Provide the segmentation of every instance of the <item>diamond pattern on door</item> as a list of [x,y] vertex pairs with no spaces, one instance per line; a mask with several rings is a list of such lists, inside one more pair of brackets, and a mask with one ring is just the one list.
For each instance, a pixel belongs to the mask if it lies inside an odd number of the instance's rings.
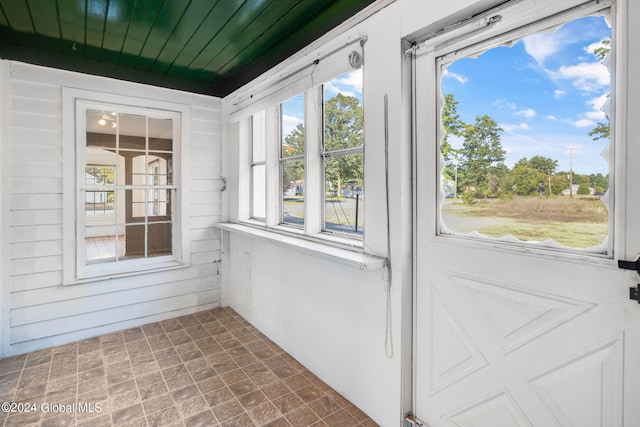
[[511,396],[507,390],[503,390],[498,393],[483,400],[472,404],[455,411],[443,417],[449,420],[455,425],[462,427],[493,427],[500,426],[523,427],[530,427],[532,424],[516,403],[515,399]]
[[450,274],[451,282],[458,292],[465,296],[470,305],[470,309],[475,310],[481,318],[485,320],[497,343],[505,353],[509,353],[594,307],[594,304],[547,293],[541,293],[511,285],[479,280],[455,274]]
[[610,341],[585,350],[578,355],[529,378],[528,382],[560,425],[581,427],[602,426],[614,427],[623,425],[622,420],[623,372],[624,338],[622,334]]
[[431,391],[436,392],[462,378],[487,365],[487,362],[473,342],[470,336],[460,324],[437,291],[432,286],[431,308],[430,313],[431,317],[430,322],[431,326],[429,339],[432,352],[430,371]]

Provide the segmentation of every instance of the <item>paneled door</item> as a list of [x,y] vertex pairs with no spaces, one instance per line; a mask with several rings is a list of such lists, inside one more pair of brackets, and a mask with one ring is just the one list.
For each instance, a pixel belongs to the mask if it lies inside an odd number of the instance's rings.
[[[413,46],[414,66],[416,169],[416,221],[414,414],[429,427],[452,426],[486,427],[553,426],[640,426],[640,304],[630,298],[630,289],[640,283],[638,272],[619,269],[618,260],[635,260],[640,254],[640,167],[640,150],[634,135],[640,134],[640,85],[627,76],[640,75],[640,50],[631,48],[631,41],[640,39],[639,27],[625,25],[640,18],[640,5],[632,0],[612,2],[542,1],[519,2],[474,18],[469,22]],[[562,81],[561,71],[598,69],[598,62],[609,71],[611,82],[600,80],[609,105],[600,105],[605,114],[582,115],[594,121],[578,123],[578,115],[569,118],[569,104],[563,104],[566,116],[556,113],[552,122],[551,102],[566,102],[579,83],[576,77]],[[539,83],[547,76],[555,91],[536,90],[535,80],[500,96],[500,86],[509,86],[511,76],[502,77],[495,88],[484,92],[485,107],[475,107],[471,98],[474,80],[499,76],[500,45],[510,54],[520,49],[526,61],[515,60],[523,78],[538,73]],[[548,55],[535,65],[541,48],[551,49],[552,42],[569,43],[569,30],[578,37],[586,36],[587,25],[608,26],[612,32],[595,40],[603,50],[586,51],[572,64],[553,63]],[[562,217],[549,210],[533,217],[524,212],[531,204],[512,212],[515,201],[598,203],[605,213],[598,221],[583,213]],[[483,177],[476,178],[472,156],[474,131],[484,126],[499,136],[493,165],[486,163]],[[592,182],[579,195],[575,181],[598,173],[583,164],[591,144],[604,143],[606,189]],[[544,142],[537,130],[546,117],[546,133],[562,119],[572,132],[582,124],[586,140],[560,147],[562,141]],[[557,162],[541,174],[532,193],[527,193],[521,176],[534,177],[533,155]],[[527,140],[526,150],[541,143],[541,152],[523,151],[521,164],[512,152],[524,149],[513,134]],[[582,107],[600,95],[583,85]],[[481,124],[480,115],[497,116],[506,113],[492,125]],[[600,123],[607,125],[607,135],[587,134]],[[492,61],[496,64],[491,73],[474,72]],[[596,234],[596,244],[579,240],[589,234]],[[488,109],[502,99],[505,110]],[[532,231],[540,229],[541,237],[531,237]],[[445,138],[449,154],[442,149]],[[468,67],[461,59],[470,58]]]

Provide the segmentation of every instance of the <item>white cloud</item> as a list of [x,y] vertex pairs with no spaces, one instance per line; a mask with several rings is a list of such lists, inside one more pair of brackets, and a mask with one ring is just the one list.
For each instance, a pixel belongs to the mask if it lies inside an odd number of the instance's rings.
[[561,43],[561,38],[555,34],[537,33],[523,38],[524,47],[526,52],[535,59],[538,64],[543,65],[546,58],[559,51],[562,46]]
[[346,96],[356,96],[362,92],[363,78],[362,68],[360,68],[333,80],[324,84],[324,87],[327,92],[331,94],[336,94],[340,93]]
[[468,78],[464,76],[457,73],[451,72],[447,69],[445,69],[442,76],[444,78],[452,78],[458,81],[459,83],[464,84],[468,82]]
[[290,134],[295,128],[299,123],[303,123],[303,120],[297,117],[288,115],[283,115],[282,118],[282,132],[285,136]]
[[529,130],[529,125],[525,123],[522,123],[518,124],[501,124],[499,125],[504,131],[509,132],[517,131],[522,130]]
[[593,110],[595,111],[590,111],[585,113],[585,117],[589,119],[596,120],[602,120],[606,119],[606,115],[603,111]]
[[527,118],[531,118],[535,116],[536,115],[536,111],[532,109],[529,108],[529,109],[520,110],[520,111],[514,113],[515,115],[522,116]]
[[605,105],[609,99],[609,95],[606,93],[598,97],[593,98],[586,103],[591,106],[595,110],[603,110],[605,109]]
[[560,99],[563,98],[566,94],[566,92],[558,89],[554,91],[554,96],[556,99]]
[[546,118],[545,119],[553,121],[557,120],[557,117],[553,115],[548,115],[544,117]]
[[503,98],[495,100],[493,104],[493,105],[499,109],[505,109],[505,108],[514,110],[518,107],[515,103],[511,102],[504,98]]
[[599,62],[583,62],[576,65],[566,66],[562,66],[556,71],[547,70],[547,74],[554,80],[570,80],[572,85],[579,90],[586,92],[591,92],[599,90],[610,84],[610,74],[607,68]]
[[592,120],[587,118],[583,118],[575,121],[570,121],[570,123],[574,126],[578,128],[582,128],[595,126],[596,123]]

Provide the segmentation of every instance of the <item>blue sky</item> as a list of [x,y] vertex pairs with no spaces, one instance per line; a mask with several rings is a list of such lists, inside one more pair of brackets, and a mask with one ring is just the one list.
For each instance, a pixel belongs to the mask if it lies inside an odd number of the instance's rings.
[[[538,33],[528,36],[509,47],[501,46],[488,50],[476,58],[462,58],[450,64],[443,72],[442,94],[452,93],[458,102],[457,111],[462,121],[473,124],[476,116],[487,114],[495,120],[504,131],[501,139],[503,148],[507,151],[505,164],[510,167],[521,158],[540,155],[557,160],[560,170],[569,171],[569,152],[573,153],[573,169],[576,174],[608,173],[608,163],[600,154],[609,142],[605,140],[594,141],[588,134],[598,123],[606,121],[603,108],[610,90],[610,73],[593,53],[603,40],[611,37],[611,31],[603,17],[584,17],[568,23],[551,33]],[[452,137],[451,142],[455,148],[461,147],[463,141]]]
[[[362,104],[362,93],[363,77],[362,68],[346,73],[324,84],[325,100],[329,99],[340,93],[346,96],[356,96]],[[304,119],[304,94],[300,94],[282,103],[282,131],[283,138],[289,134],[299,123],[303,123]]]

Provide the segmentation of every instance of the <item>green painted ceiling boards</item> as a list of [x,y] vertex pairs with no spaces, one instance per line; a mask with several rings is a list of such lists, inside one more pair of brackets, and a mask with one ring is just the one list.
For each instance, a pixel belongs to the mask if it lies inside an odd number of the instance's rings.
[[288,57],[370,4],[375,0],[0,0],[0,57],[75,71],[217,96],[226,95]]

